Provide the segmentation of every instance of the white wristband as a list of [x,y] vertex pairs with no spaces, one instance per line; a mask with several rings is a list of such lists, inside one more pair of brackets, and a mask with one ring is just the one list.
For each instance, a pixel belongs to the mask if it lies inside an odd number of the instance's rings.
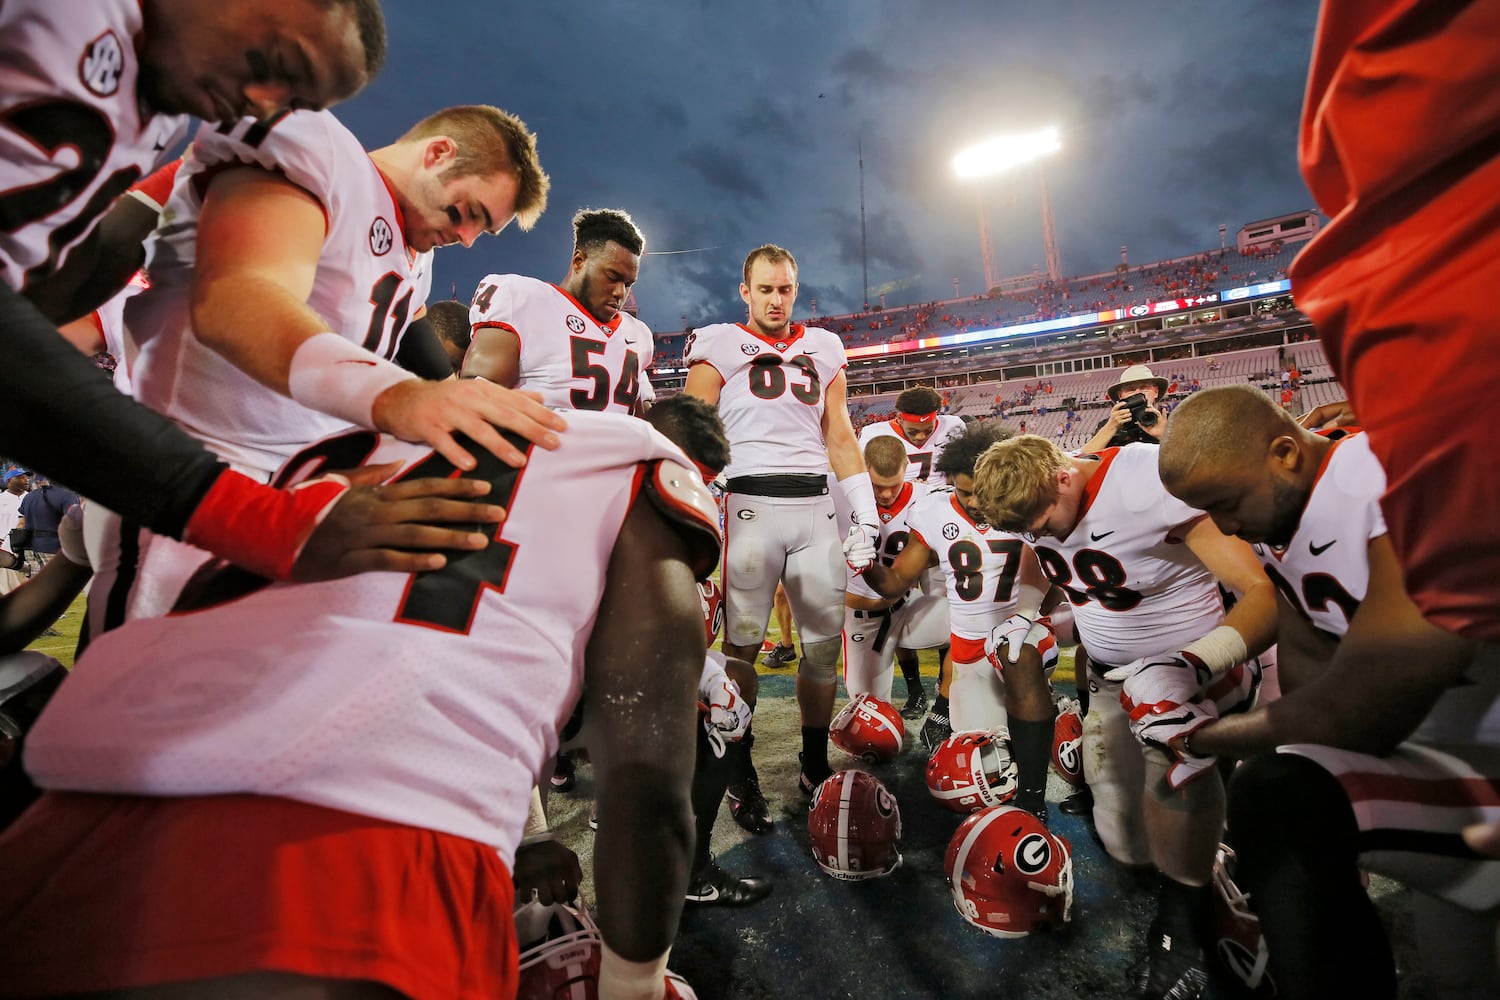
[[1048,588],[1039,588],[1033,585],[1023,583],[1018,585],[1016,613],[1034,622],[1040,617],[1041,606],[1048,592]]
[[1249,655],[1245,641],[1239,632],[1231,626],[1221,625],[1184,647],[1182,651],[1194,654],[1210,672],[1212,677],[1217,677],[1235,665],[1248,659]]
[[862,472],[838,481],[847,499],[854,515],[856,522],[865,525],[878,527],[880,523],[872,483],[868,472]]
[[333,332],[323,332],[310,337],[299,346],[293,356],[288,374],[288,392],[292,399],[310,408],[345,420],[360,427],[376,430],[372,413],[375,399],[390,386],[418,377]]
[[665,975],[670,949],[656,959],[642,962],[629,961],[620,956],[606,942],[603,946],[598,982],[598,1000],[662,1000],[665,994]]

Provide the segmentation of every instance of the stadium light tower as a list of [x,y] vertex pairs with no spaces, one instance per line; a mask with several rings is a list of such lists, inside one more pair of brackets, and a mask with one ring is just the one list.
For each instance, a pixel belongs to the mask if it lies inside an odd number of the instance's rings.
[[[955,155],[952,162],[956,175],[962,179],[979,179],[992,176],[1035,161],[1062,149],[1057,128],[1048,128],[1036,132],[999,136],[965,149]],[[1044,178],[1041,186],[1043,230],[1048,274],[1053,281],[1061,280],[1060,258],[1056,245],[1055,228],[1047,189]],[[998,285],[1000,280],[995,270],[993,250],[984,209],[982,193],[979,193],[979,225],[986,291]]]

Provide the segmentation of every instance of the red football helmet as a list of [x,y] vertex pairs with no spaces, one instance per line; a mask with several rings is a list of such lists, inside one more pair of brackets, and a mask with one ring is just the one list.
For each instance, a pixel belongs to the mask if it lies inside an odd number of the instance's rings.
[[708,644],[711,646],[719,635],[724,623],[724,596],[719,584],[711,579],[697,583],[700,596],[700,604],[703,612]]
[[1067,841],[1052,834],[1031,812],[1012,806],[1004,805],[985,808],[962,821],[946,852],[945,869],[955,906],[966,921],[993,936],[1011,938],[1060,928],[1069,921],[1072,899],[1071,853]]
[[1078,786],[1084,783],[1081,745],[1083,730],[1083,722],[1079,704],[1076,699],[1059,699],[1052,748],[1052,762],[1056,773],[1071,785]]
[[1017,768],[1011,755],[1008,731],[1002,728],[956,733],[937,746],[929,757],[926,770],[927,785],[933,797],[950,810],[963,814],[1006,802],[1015,796],[1018,788]]
[[[1045,616],[1037,620],[1036,625],[1041,626],[1045,630],[1045,634],[1037,638],[1035,645],[1041,657],[1043,669],[1046,676],[1050,678],[1058,665],[1059,653],[1059,646],[1056,633],[1050,617]],[[1033,631],[1028,637],[1028,641],[1037,634]]]
[[1268,954],[1257,916],[1248,908],[1248,898],[1233,881],[1235,853],[1225,845],[1220,845],[1213,868],[1215,941],[1218,960],[1245,988],[1249,995],[1258,998],[1271,998],[1279,994],[1268,969]]
[[846,752],[869,763],[887,763],[894,759],[901,749],[904,737],[904,724],[900,713],[893,705],[864,692],[852,699],[831,722],[829,733],[831,742]]
[[819,867],[830,876],[846,880],[859,880],[887,875],[901,865],[902,858],[896,846],[901,834],[901,818],[896,800],[880,781],[869,773],[858,770],[837,771],[818,786],[813,795],[808,824],[812,853]]
[[573,907],[565,904],[545,905],[533,900],[517,907],[514,917],[520,951],[519,986],[516,1000],[597,1000],[597,986],[603,945],[599,931],[584,906]]

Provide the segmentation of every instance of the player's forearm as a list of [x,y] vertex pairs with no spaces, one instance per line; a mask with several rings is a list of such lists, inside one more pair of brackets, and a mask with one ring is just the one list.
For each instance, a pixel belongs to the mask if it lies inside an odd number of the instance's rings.
[[916,581],[904,577],[893,568],[876,563],[866,568],[863,572],[866,583],[879,594],[888,599],[898,598],[907,592]]
[[224,467],[208,450],[169,420],[119,393],[108,378],[64,339],[30,302],[0,283],[0,326],[12,355],[27,359],[27,377],[14,380],[0,396],[0,454],[40,471],[159,533],[179,538],[189,517]]
[[295,353],[307,339],[330,329],[325,321],[275,279],[252,272],[238,271],[220,276],[202,275],[195,279],[192,302],[192,326],[198,338],[250,377],[283,395],[290,395],[288,381]]
[[1254,656],[1269,648],[1276,640],[1278,613],[1275,587],[1267,580],[1263,580],[1248,588],[1223,620],[1223,625],[1234,628],[1243,638],[1248,655]]
[[0,598],[0,655],[18,652],[39,636],[64,613],[92,576],[92,569],[87,566],[79,566],[60,554],[50,560],[46,566],[29,581]]

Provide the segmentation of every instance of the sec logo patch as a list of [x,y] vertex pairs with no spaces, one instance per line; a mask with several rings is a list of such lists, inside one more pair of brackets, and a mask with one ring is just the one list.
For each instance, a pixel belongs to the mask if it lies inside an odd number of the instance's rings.
[[112,29],[99,36],[86,47],[79,61],[79,73],[81,82],[91,93],[103,97],[111,96],[118,90],[121,75],[124,68],[124,48]]
[[570,314],[566,319],[565,323],[568,329],[575,334],[582,334],[586,328],[585,321],[579,316],[575,314]]
[[948,522],[942,529],[942,534],[945,539],[950,540],[956,539],[959,534],[959,528],[956,523]]
[[383,217],[377,217],[372,223],[369,230],[369,243],[372,253],[381,257],[392,249],[394,242],[394,235],[392,227]]

